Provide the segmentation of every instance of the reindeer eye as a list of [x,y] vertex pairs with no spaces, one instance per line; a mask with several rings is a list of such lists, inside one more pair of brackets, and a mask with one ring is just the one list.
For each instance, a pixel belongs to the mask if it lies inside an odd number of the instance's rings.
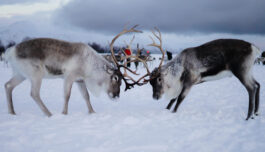
[[161,77],[158,77],[157,80],[158,83],[161,83],[162,80]]
[[112,77],[113,81],[118,81],[119,79],[117,75],[116,75]]

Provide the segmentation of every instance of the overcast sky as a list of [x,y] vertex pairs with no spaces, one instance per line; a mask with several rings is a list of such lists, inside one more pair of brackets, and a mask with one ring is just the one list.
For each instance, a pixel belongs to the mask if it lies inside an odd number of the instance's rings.
[[127,24],[131,25],[140,24],[140,29],[147,30],[155,26],[159,27],[163,34],[167,42],[165,44],[172,48],[188,47],[189,43],[195,45],[217,38],[227,37],[244,39],[255,43],[264,49],[265,33],[265,0],[0,0],[0,26],[7,27],[11,24],[23,21],[30,21],[37,26],[41,23],[40,28],[46,32],[44,24],[50,24],[60,30],[65,29],[66,32],[82,31],[93,35],[95,41],[100,39],[108,41],[110,37],[117,33]]
[[241,34],[265,34],[265,0],[113,0],[77,0],[69,3],[57,11],[57,17],[71,24],[87,29],[99,31],[107,31],[112,32],[119,29],[123,25],[128,22],[132,24],[140,24],[145,28],[150,28],[154,26],[158,26],[162,30],[166,32],[207,32],[205,33],[214,32],[221,32]]

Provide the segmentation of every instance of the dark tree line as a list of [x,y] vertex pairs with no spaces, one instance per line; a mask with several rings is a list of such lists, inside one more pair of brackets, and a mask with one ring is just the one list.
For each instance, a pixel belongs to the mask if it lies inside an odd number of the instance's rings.
[[[109,53],[110,51],[110,50],[109,46],[103,46],[95,42],[91,43],[88,43],[88,45],[89,45],[99,53]],[[0,38],[0,55],[5,52],[6,49],[15,45],[16,45],[16,42],[14,41],[9,41],[7,45],[5,46],[2,42]],[[114,52],[117,53],[120,51],[120,47],[118,47],[114,46]],[[23,42],[31,39],[33,38],[27,37],[25,37],[22,41]]]
[[[263,51],[261,55],[261,57],[265,58],[265,51]],[[263,61],[262,64],[265,65],[265,61]]]
[[8,41],[10,42],[6,45],[5,49],[9,48],[17,44],[16,43],[15,41]]
[[89,47],[90,46],[99,53],[106,53],[107,52],[107,48],[100,45],[100,44],[94,42],[92,43],[88,43]]
[[[110,47],[108,46],[103,46],[95,42],[91,43],[88,43],[89,47],[90,46],[99,53],[110,53]],[[117,47],[119,46],[114,46],[114,48],[113,48],[115,53],[117,53],[122,50],[125,50],[126,48],[125,46],[121,46]],[[137,49],[132,49],[132,52],[136,54],[137,53]],[[145,54],[145,51],[147,50],[143,49],[141,50],[145,50],[141,53]]]
[[[88,43],[89,47],[90,46],[99,53],[109,53],[110,51],[110,47],[108,46],[102,46],[99,44],[95,42],[91,43]],[[115,47],[113,48],[115,53],[118,53],[120,51],[120,47],[113,46]]]
[[0,55],[3,55],[1,54],[5,52],[5,49],[4,44],[3,46],[1,39],[0,42]]
[[[3,53],[7,50],[5,49],[7,49],[17,44],[16,43],[16,42],[12,40],[8,42],[9,43],[5,46],[2,42],[0,38],[0,57],[2,54]],[[32,39],[33,38],[27,37],[26,37],[22,39],[22,42]]]
[[1,40],[0,39],[0,56],[2,56],[2,55],[5,51],[6,49],[15,45],[16,43],[13,41],[9,41],[9,42],[5,47]]
[[[110,48],[107,44],[107,46],[103,46],[95,42],[91,42],[93,43],[88,43],[89,47],[90,46],[99,53],[110,53]],[[5,46],[2,42],[0,38],[0,55],[5,52],[6,49],[15,45],[16,45],[16,42],[14,41],[9,41],[7,45]],[[117,47],[119,46],[114,46],[114,52],[117,53],[123,49],[124,51],[125,47],[126,46]],[[24,37],[26,38],[23,38],[22,42],[25,41],[32,39],[33,38],[28,37]],[[135,53],[138,51],[135,49],[134,49],[131,51]]]

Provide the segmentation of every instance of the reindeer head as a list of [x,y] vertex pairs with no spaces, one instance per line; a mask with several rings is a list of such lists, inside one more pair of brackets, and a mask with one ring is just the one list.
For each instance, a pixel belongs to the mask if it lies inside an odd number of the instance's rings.
[[164,93],[165,95],[165,97],[170,99],[174,98],[179,94],[182,89],[183,85],[183,77],[182,77],[185,70],[184,70],[183,66],[175,62],[170,62],[160,68],[155,68],[152,72],[150,77],[150,81],[149,81],[153,89],[153,98],[157,100],[161,98]]
[[164,88],[163,90],[164,86],[163,88],[164,80],[162,73],[161,75],[161,70],[159,68],[155,68],[152,72],[150,78],[150,80],[149,81],[152,87],[153,91],[153,98],[157,100],[161,98],[161,97],[164,92]]
[[156,68],[150,73],[148,73],[146,74],[150,76],[148,80],[145,80],[145,82],[150,82],[151,85],[153,89],[153,98],[158,100],[159,99],[160,99],[165,90],[164,75],[161,71],[162,71],[161,69],[164,58],[165,53],[162,48],[162,42],[161,33],[159,29],[157,28],[154,29],[159,33],[157,35],[154,30],[153,32],[152,30],[153,35],[159,40],[160,44],[157,44],[154,39],[150,36],[150,37],[153,42],[153,43],[148,45],[156,47],[161,51],[162,55],[161,61],[159,65],[160,66]]
[[120,93],[120,88],[122,80],[122,73],[119,71],[121,70],[115,69],[110,73],[110,80],[109,85],[107,89],[107,94],[108,94],[110,98],[118,98]]

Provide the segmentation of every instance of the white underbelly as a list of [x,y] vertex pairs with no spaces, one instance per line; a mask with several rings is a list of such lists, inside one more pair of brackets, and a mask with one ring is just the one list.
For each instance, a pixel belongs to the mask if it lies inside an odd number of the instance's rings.
[[62,78],[64,78],[64,75],[54,75],[47,73],[46,72],[43,78],[48,79]]
[[231,77],[233,75],[231,71],[225,70],[226,71],[219,72],[219,73],[215,75],[209,76],[202,78],[202,81],[212,81],[221,79],[227,77]]

